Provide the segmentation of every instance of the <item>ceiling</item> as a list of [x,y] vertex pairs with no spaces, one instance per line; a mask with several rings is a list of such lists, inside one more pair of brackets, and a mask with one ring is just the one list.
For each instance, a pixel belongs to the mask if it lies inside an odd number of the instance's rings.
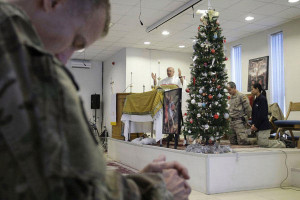
[[[167,51],[184,52],[188,52],[192,53],[193,38],[197,35],[197,28],[200,24],[200,20],[201,15],[195,14],[193,19],[193,10],[189,9],[151,32],[147,33],[146,28],[170,13],[190,1],[188,0],[141,0],[141,19],[143,26],[139,22],[140,6],[140,0],[111,0],[111,10],[112,24],[108,35],[104,38],[97,41],[82,52],[75,52],[71,59],[78,59],[97,60],[104,61],[122,49],[128,47],[153,49]],[[220,13],[219,21],[223,30],[223,34],[226,38],[228,43],[239,39],[287,22],[300,17],[300,1],[296,3],[288,3],[288,0],[210,0],[211,6]],[[194,6],[194,14],[199,9],[204,10],[208,10],[208,0],[204,0]],[[247,15],[252,15],[255,19],[249,22],[244,20]],[[163,30],[167,30],[171,33],[166,37],[161,34]],[[149,45],[144,45],[145,40],[152,43]],[[179,48],[179,45],[184,45],[186,48]]]

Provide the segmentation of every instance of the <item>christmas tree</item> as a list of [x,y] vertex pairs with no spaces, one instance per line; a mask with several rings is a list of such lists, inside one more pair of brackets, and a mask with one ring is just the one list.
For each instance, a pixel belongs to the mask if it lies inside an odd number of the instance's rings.
[[184,134],[191,135],[195,139],[199,139],[206,144],[211,143],[222,136],[224,134],[228,132],[229,123],[228,120],[229,116],[227,108],[228,107],[227,100],[228,97],[226,93],[227,74],[225,71],[225,66],[224,61],[228,60],[224,55],[224,50],[223,45],[226,41],[224,37],[221,34],[222,30],[220,27],[218,19],[219,13],[213,10],[209,10],[206,14],[202,16],[200,20],[203,24],[198,27],[198,34],[196,37],[196,43],[194,44],[193,63],[191,70],[191,80],[186,90],[189,94],[187,114],[185,112]]

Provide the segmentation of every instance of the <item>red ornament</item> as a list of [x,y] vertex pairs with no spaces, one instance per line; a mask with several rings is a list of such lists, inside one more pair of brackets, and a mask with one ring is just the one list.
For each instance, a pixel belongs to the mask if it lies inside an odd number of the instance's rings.
[[188,89],[187,87],[186,92],[189,93],[190,91],[189,87]]
[[229,95],[228,97],[227,97],[229,101],[231,98]]
[[205,96],[208,94],[204,93],[201,95]]
[[219,85],[218,84],[217,89],[220,89],[221,87],[221,85]]
[[113,60],[112,65],[115,65],[115,62]]
[[193,83],[195,87],[195,77],[193,77]]
[[190,123],[192,124],[193,123],[193,119],[190,119]]
[[204,66],[207,66],[207,63],[204,63]]
[[198,26],[198,31],[200,31],[200,26]]
[[218,119],[219,117],[218,113],[217,115],[216,113],[214,116],[214,119]]
[[187,113],[184,113],[185,116],[187,116]]
[[226,62],[228,59],[226,56],[225,58]]
[[211,53],[215,53],[215,49],[211,49]]
[[208,97],[210,99],[214,98],[212,97],[214,96],[210,94]]
[[226,39],[224,39],[224,43],[226,43]]

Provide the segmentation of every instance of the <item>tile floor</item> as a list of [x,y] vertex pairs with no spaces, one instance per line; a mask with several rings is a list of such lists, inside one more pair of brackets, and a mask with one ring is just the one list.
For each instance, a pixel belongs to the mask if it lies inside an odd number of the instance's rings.
[[265,189],[257,190],[245,191],[235,192],[207,195],[193,190],[189,198],[189,200],[300,200],[300,192],[300,188],[293,188],[299,190],[299,191],[298,191],[287,189],[276,188],[273,188],[269,189]]

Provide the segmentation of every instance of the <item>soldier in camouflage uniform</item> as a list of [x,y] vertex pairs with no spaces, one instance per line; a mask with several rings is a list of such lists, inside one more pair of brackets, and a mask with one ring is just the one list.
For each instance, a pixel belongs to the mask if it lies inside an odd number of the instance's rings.
[[188,174],[186,169],[177,162],[166,162],[163,157],[146,166],[141,174],[125,176],[119,174],[106,172],[106,164],[102,153],[97,146],[96,141],[89,128],[87,119],[82,108],[82,103],[77,93],[79,89],[71,74],[59,60],[66,62],[74,51],[87,46],[108,32],[109,18],[109,0],[42,0],[16,0],[9,3],[0,0],[0,146],[0,200],[7,200],[21,199],[26,200],[42,200],[46,199],[61,200],[69,199],[84,200],[107,200],[126,199],[130,200],[147,199],[187,199],[191,191],[186,181]]
[[227,86],[228,93],[231,95],[229,102],[230,127],[233,133],[229,135],[230,144],[238,144],[242,145],[247,144],[254,144],[256,140],[255,138],[248,138],[248,131],[250,134],[250,126],[248,129],[248,119],[250,118],[252,110],[251,106],[250,106],[248,98],[243,94],[239,92],[236,88],[236,84],[233,82],[229,82]]

